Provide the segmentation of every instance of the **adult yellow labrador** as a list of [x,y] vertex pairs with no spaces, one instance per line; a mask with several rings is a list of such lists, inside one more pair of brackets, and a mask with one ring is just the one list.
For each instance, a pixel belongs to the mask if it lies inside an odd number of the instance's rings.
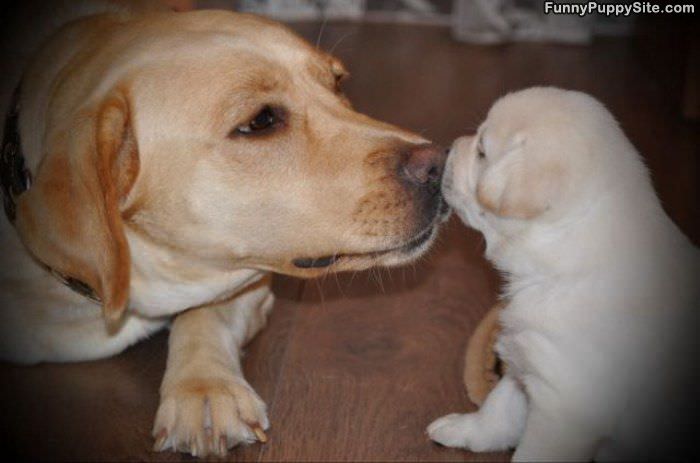
[[312,47],[279,24],[251,16],[219,11],[180,13],[108,6],[106,11],[71,22],[50,38],[23,75],[5,124],[2,163],[2,189],[7,220],[2,218],[0,292],[0,352],[3,359],[25,363],[90,360],[112,355],[172,322],[167,366],[154,428],[155,448],[185,451],[194,455],[223,454],[236,444],[264,440],[268,425],[264,404],[243,377],[239,359],[241,346],[261,328],[273,303],[269,271],[312,278],[325,272],[401,264],[425,252],[446,209],[439,190],[445,154],[422,137],[355,112],[338,87],[346,72],[339,60]]

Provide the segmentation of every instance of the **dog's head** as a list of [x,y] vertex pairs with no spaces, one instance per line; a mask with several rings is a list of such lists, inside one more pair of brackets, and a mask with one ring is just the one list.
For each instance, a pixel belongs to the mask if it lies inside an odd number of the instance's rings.
[[80,53],[49,101],[43,158],[32,188],[20,197],[17,225],[25,243],[42,262],[93,287],[103,299],[106,313],[118,315],[127,305],[131,262],[141,258],[129,251],[129,235],[153,243],[166,259],[185,257],[195,266],[226,271],[238,268],[261,269],[308,277],[324,272],[404,263],[424,252],[434,238],[440,216],[446,209],[439,190],[446,153],[421,137],[355,112],[339,88],[347,72],[337,59],[314,48],[278,24],[250,16],[204,11],[191,13],[154,15],[124,23],[105,19],[91,30],[95,37]]
[[465,222],[484,233],[488,241],[515,236],[534,224],[543,225],[568,217],[595,201],[613,184],[621,184],[621,174],[626,168],[628,178],[630,154],[634,151],[610,113],[595,99],[582,93],[551,88],[536,87],[507,95],[495,103],[475,136],[462,137],[455,141],[448,158],[443,184],[444,197]]

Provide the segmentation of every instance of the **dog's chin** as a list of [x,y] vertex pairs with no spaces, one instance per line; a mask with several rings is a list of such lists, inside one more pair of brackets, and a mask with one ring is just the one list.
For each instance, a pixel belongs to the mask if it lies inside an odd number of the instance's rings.
[[412,238],[406,243],[396,247],[364,254],[359,254],[342,256],[338,262],[337,271],[351,270],[360,270],[376,266],[389,267],[398,266],[411,262],[426,253],[434,242],[438,233],[440,223],[436,222]]
[[307,278],[317,277],[331,272],[358,271],[374,267],[392,267],[408,263],[418,258],[429,250],[436,238],[441,220],[436,219],[432,224],[419,232],[403,243],[395,246],[359,253],[343,253],[313,258],[306,257],[293,259],[290,265],[285,266],[282,272],[290,275]]

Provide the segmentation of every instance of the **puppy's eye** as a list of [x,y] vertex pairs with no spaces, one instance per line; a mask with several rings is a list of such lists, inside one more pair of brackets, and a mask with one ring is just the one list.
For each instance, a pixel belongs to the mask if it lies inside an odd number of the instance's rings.
[[477,146],[477,155],[479,159],[484,159],[486,156],[485,152],[482,145],[480,144],[478,145]]
[[280,110],[267,105],[265,105],[247,124],[239,126],[234,129],[234,133],[245,135],[254,135],[269,131],[282,123],[282,115]]

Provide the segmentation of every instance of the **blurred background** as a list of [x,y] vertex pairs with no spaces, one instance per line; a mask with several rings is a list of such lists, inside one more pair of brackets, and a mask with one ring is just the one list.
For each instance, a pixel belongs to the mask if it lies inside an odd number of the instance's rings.
[[[457,136],[474,132],[494,100],[507,92],[535,85],[551,85],[588,92],[608,106],[645,159],[667,213],[696,244],[700,241],[698,198],[700,45],[697,13],[624,15],[545,15],[543,0],[266,0],[170,0],[174,9],[223,8],[265,15],[284,22],[316,46],[339,56],[351,73],[343,89],[358,111],[418,132],[446,146]],[[452,217],[431,254],[413,266],[390,270],[382,269],[309,281],[278,276],[275,283],[278,300],[267,327],[249,346],[244,364],[246,376],[268,405],[272,427],[268,444],[240,448],[229,454],[229,459],[265,461],[334,460],[502,460],[507,454],[476,454],[439,447],[429,442],[423,431],[430,421],[446,413],[473,410],[462,384],[463,356],[468,337],[498,296],[499,276],[483,258],[484,239]],[[112,359],[82,364],[1,368],[4,416],[2,433],[14,454],[45,459],[178,460],[180,455],[151,453],[151,426],[158,402],[158,388],[165,364],[167,333],[162,333]],[[13,59],[18,50],[5,50],[5,59]]]

